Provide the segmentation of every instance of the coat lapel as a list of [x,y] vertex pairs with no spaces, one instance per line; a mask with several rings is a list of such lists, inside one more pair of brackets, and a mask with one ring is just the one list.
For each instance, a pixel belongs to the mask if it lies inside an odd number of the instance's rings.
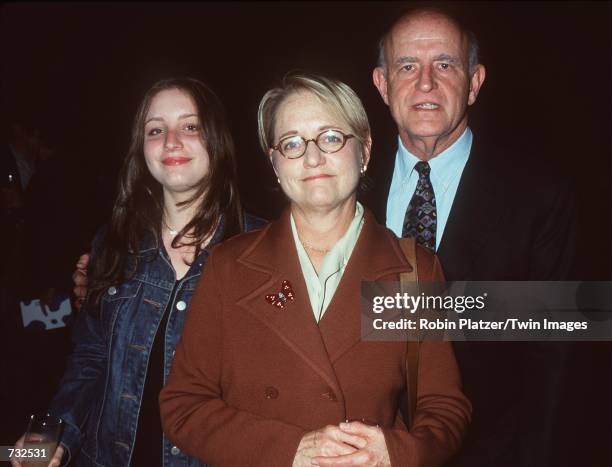
[[[263,230],[257,240],[237,260],[261,279],[253,282],[253,289],[237,301],[238,305],[268,326],[286,345],[313,368],[339,396],[341,392],[332,364],[354,345],[361,341],[361,281],[396,280],[400,272],[409,271],[411,267],[389,232],[377,223],[370,211],[366,210],[363,228],[333,299],[319,324],[315,321],[290,226],[289,210],[286,210],[278,221],[270,224]],[[278,309],[264,300],[265,294],[278,293],[283,280],[290,280],[296,299],[287,302],[284,309]]]
[[[268,225],[249,249],[244,252],[237,261],[250,269],[261,278],[250,292],[238,300],[237,304],[265,324],[293,351],[317,372],[337,394],[342,394],[316,322],[312,310],[290,226],[289,210],[286,210],[279,220]],[[295,297],[293,301],[287,301],[283,309],[279,309],[265,300],[265,295],[279,293],[283,280],[288,280],[291,284]]]
[[[412,270],[410,266],[390,232],[376,222],[370,211],[366,210],[365,215],[365,220],[362,231],[334,296],[319,325],[328,353],[332,363],[336,361],[353,346],[362,340],[361,329],[362,310],[361,295],[362,281],[391,280],[397,280],[399,273]],[[373,330],[372,325],[367,328]]]
[[502,213],[499,203],[500,195],[499,190],[503,184],[503,180],[496,180],[486,168],[484,162],[486,155],[481,154],[482,150],[477,146],[474,139],[474,145],[460,181],[437,255],[439,256],[447,280],[466,280],[470,278],[470,274],[476,259],[484,251],[492,230],[497,224]]

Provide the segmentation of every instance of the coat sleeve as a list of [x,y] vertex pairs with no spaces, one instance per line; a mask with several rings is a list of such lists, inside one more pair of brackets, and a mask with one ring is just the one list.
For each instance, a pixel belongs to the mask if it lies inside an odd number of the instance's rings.
[[96,310],[85,308],[79,313],[72,331],[73,350],[67,361],[67,365],[58,390],[51,403],[48,412],[63,419],[64,427],[61,442],[66,451],[61,465],[68,465],[80,449],[84,434],[83,430],[95,401],[99,399],[99,392],[104,380],[107,360],[107,343],[101,320]]
[[[48,409],[49,413],[63,419],[64,425],[61,442],[65,450],[61,465],[67,465],[73,461],[81,447],[84,436],[84,429],[93,406],[100,396],[99,392],[103,387],[106,374],[108,347],[108,336],[103,323],[99,305],[89,305],[82,309],[75,320],[71,333],[73,348],[67,360],[66,368],[58,389],[51,402]],[[92,244],[92,256],[88,270],[90,276],[96,260],[98,247],[101,239],[105,232],[105,228],[101,228]]]
[[[557,421],[561,416],[561,392],[556,389],[563,385],[563,379],[568,376],[567,369],[570,347],[568,342],[537,341],[522,344],[526,356],[522,366],[522,380],[530,383],[523,385],[523,393],[517,395],[518,407],[513,414],[521,431],[516,457],[525,465],[546,465],[551,463],[552,454],[550,447],[553,443]],[[529,279],[535,281],[542,280],[553,281],[568,280],[574,276],[579,263],[575,254],[576,226],[576,212],[571,185],[559,182],[559,187],[555,190],[549,188],[541,202],[543,207],[534,228],[534,238],[531,246]]]
[[560,186],[556,189],[550,189],[541,196],[543,206],[534,226],[534,235],[530,253],[530,261],[529,280],[538,281],[558,281],[571,279],[578,264],[575,251],[576,233],[576,210],[575,201],[572,195],[572,188],[570,184],[558,182]]
[[277,420],[267,419],[231,406],[223,399],[223,347],[224,333],[223,304],[220,284],[224,283],[222,272],[215,266],[215,256],[213,252],[194,293],[182,336],[177,348],[168,382],[160,393],[160,409],[163,429],[167,436],[183,451],[207,463],[217,466],[259,465],[264,466],[291,466],[302,437],[305,433],[303,429]]
[[[419,357],[416,410],[413,424],[409,431],[402,425],[383,429],[392,467],[438,466],[443,464],[458,450],[471,418],[471,404],[462,391],[461,379],[451,343],[442,341],[426,341],[421,344]],[[417,254],[419,280],[444,281],[442,270],[436,257],[419,248]]]

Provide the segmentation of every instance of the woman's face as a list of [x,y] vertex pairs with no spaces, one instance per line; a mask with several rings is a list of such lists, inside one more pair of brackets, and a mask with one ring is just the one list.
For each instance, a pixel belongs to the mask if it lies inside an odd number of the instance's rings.
[[202,140],[201,126],[196,107],[189,95],[180,89],[169,89],[161,91],[153,97],[149,110],[145,118],[144,139],[144,154],[147,166],[151,174],[164,187],[164,192],[177,194],[181,193],[186,194],[196,189],[197,185],[208,172],[209,168],[209,156]]
[[[358,139],[354,137],[347,140],[345,146],[337,152],[330,154],[322,152],[314,142],[309,142],[303,157],[296,159],[287,159],[277,150],[270,150],[269,154],[281,187],[293,205],[305,210],[325,210],[334,208],[348,202],[355,202],[361,167],[367,165],[369,154],[365,154]],[[274,145],[278,144],[279,140],[289,135],[300,135],[306,140],[315,138],[326,129],[337,129],[346,134],[352,134],[347,124],[313,94],[308,92],[298,92],[285,99],[277,109],[274,130]]]

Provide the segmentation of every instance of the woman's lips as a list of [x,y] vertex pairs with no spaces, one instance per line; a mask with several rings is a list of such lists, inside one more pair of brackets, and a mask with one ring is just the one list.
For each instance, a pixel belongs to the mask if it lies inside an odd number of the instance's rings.
[[181,165],[186,163],[190,161],[192,159],[185,157],[167,157],[162,160],[162,164],[168,166],[172,166]]
[[319,175],[315,175],[307,177],[302,179],[303,182],[311,181],[324,178],[329,178],[333,177],[333,175],[325,174],[317,174]]

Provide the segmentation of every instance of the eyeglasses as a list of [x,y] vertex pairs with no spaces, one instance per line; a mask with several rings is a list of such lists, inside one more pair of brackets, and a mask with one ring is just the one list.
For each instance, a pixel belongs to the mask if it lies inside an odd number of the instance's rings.
[[270,148],[277,150],[285,157],[289,159],[296,159],[302,157],[306,151],[308,143],[312,141],[323,152],[329,154],[340,151],[345,145],[348,139],[354,137],[354,135],[344,133],[338,130],[333,130],[329,129],[322,132],[313,139],[306,139],[298,135],[288,136],[280,140],[278,144]]

